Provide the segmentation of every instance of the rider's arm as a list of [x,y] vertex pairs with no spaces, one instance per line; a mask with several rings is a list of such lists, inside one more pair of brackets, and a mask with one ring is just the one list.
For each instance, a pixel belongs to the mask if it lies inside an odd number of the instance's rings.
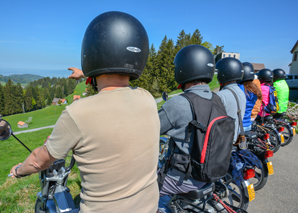
[[[50,154],[48,151],[46,146],[41,146],[43,147],[39,147],[34,150],[33,151],[21,165],[17,170],[17,174],[20,175],[24,175],[29,174],[36,173],[40,171],[44,170],[53,164],[53,163],[56,159],[50,155]],[[21,164],[17,165],[16,165],[12,168],[10,173],[14,174],[16,177],[15,168]]]
[[168,118],[166,113],[162,107],[158,112],[159,116],[160,124],[160,135],[162,135],[166,134],[166,132],[172,128],[172,124],[171,124],[169,119]]

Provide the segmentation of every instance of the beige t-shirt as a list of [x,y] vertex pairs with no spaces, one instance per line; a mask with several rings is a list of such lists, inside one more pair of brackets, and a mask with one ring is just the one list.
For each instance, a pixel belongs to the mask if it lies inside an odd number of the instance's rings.
[[142,212],[155,213],[157,209],[159,196],[156,173],[159,147],[159,138],[160,124],[156,104],[154,99],[150,93],[143,89],[139,88],[124,87],[108,91],[104,91],[100,92],[96,95],[78,100],[66,108],[62,113],[56,124],[54,129],[46,145],[50,154],[57,159],[64,159],[70,150],[74,150],[74,156],[80,171],[81,179],[82,191],[80,195],[82,199],[79,212]]

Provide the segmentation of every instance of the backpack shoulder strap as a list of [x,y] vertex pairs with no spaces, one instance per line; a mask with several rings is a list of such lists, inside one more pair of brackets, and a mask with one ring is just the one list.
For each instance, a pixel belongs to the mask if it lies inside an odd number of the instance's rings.
[[238,98],[236,94],[232,89],[228,88],[227,88],[230,92],[231,90],[231,92],[235,98],[237,103],[237,108],[238,108],[237,112],[238,116],[239,124],[241,132],[240,134],[243,135],[245,135],[243,127],[243,125],[241,117],[241,111]]
[[[209,121],[212,109],[212,100],[214,96],[213,93],[211,100],[204,98],[191,92],[187,92],[187,93],[180,94],[187,99],[190,104],[193,116],[193,120],[189,122],[188,129],[187,138],[186,136],[186,141],[189,141],[192,128],[196,127],[197,128],[202,130],[203,131],[207,131]],[[195,109],[193,101],[195,98],[200,99],[199,103],[205,106],[202,108],[203,107],[199,108],[202,110],[194,110],[198,107],[196,103],[196,107]],[[206,108],[209,111],[207,112],[206,113]],[[205,122],[200,122],[199,120],[203,121]]]

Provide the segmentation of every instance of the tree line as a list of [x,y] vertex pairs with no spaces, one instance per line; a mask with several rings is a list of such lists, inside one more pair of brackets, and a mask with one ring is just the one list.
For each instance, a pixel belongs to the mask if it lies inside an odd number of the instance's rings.
[[76,81],[72,79],[51,77],[47,77],[31,82],[24,88],[23,88],[20,83],[14,85],[10,78],[4,86],[0,84],[0,113],[4,116],[41,109],[47,106],[47,105],[51,105],[54,98],[64,98],[73,93],[76,86]]
[[166,35],[160,45],[157,52],[153,44],[151,45],[147,62],[146,66],[140,78],[134,81],[130,82],[131,86],[136,86],[141,87],[147,90],[155,97],[159,97],[163,91],[170,92],[177,89],[178,84],[175,80],[174,75],[174,60],[175,56],[179,50],[186,46],[195,44],[203,46],[207,48],[215,55],[217,50],[223,51],[223,46],[216,45],[215,49],[210,42],[204,41],[200,32],[197,28],[193,33],[186,33],[183,29],[177,38],[176,43],[172,39],[168,39]]

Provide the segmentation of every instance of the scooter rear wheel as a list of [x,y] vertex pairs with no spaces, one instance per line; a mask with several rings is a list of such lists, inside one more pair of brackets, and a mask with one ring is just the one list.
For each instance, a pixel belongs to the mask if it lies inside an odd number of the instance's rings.
[[262,162],[262,168],[260,169],[256,167],[255,170],[255,177],[250,179],[249,178],[249,182],[253,184],[254,186],[255,191],[259,190],[264,187],[267,182],[268,178],[267,162],[268,161],[264,160]]
[[280,136],[278,134],[277,130],[272,127],[268,126],[263,126],[267,129],[270,136],[270,142],[269,149],[273,151],[274,151],[274,153],[278,151],[279,150],[281,145]]
[[229,195],[227,198],[221,199],[229,204],[241,209],[246,210],[247,210],[249,202],[249,200],[247,196],[246,198],[245,191],[243,185],[238,186],[233,179],[231,175],[229,173],[222,179],[224,184],[228,187],[229,191]]
[[280,123],[280,126],[284,127],[284,131],[280,132],[283,134],[285,142],[284,140],[284,143],[281,144],[282,147],[283,145],[283,147],[287,145],[292,141],[293,137],[292,129],[291,128],[288,124],[284,124]]

